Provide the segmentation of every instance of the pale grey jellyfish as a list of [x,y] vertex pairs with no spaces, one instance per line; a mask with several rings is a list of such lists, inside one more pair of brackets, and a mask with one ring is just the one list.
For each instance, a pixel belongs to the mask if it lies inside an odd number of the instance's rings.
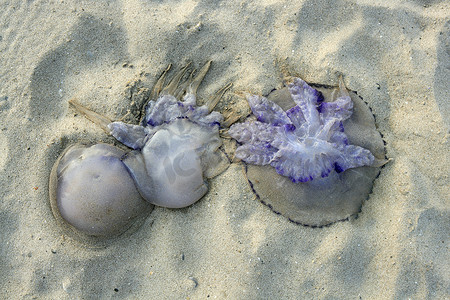
[[218,149],[222,144],[219,134],[219,128],[223,119],[221,114],[212,110],[230,85],[222,89],[206,105],[198,106],[195,92],[209,69],[211,62],[208,62],[195,77],[191,74],[186,81],[180,83],[185,76],[187,66],[178,72],[168,85],[163,87],[167,69],[158,81],[145,108],[145,114],[139,125],[116,122],[87,109],[74,100],[70,102],[72,106],[132,150],[124,151],[110,145],[100,144],[89,147],[77,144],[66,150],[56,162],[50,177],[50,197],[53,213],[62,223],[67,223],[79,233],[94,236],[109,236],[122,233],[143,213],[150,211],[154,205],[172,208],[181,208],[191,205],[203,197],[209,189],[207,179],[220,174],[229,164],[228,158]]

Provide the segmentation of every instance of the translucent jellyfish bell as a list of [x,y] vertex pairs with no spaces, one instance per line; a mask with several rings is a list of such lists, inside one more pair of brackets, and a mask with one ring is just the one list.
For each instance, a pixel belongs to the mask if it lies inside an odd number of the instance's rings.
[[284,88],[273,92],[267,98],[258,96],[249,96],[248,100],[253,113],[246,122],[233,125],[228,133],[242,144],[236,149],[236,156],[246,162],[246,173],[251,188],[260,201],[295,223],[312,226],[324,226],[356,214],[360,211],[363,202],[372,191],[373,183],[380,171],[380,167],[386,162],[385,157],[384,143],[375,126],[375,119],[369,108],[357,94],[352,92],[348,93],[341,80],[339,89],[321,86],[313,88],[297,77]]

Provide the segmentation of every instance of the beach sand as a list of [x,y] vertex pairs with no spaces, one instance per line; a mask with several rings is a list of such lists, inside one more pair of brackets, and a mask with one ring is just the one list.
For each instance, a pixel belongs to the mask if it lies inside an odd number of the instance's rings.
[[[0,6],[0,166],[1,171],[0,234],[0,299],[102,299],[117,298],[140,299],[445,299],[450,297],[449,217],[450,5],[445,1],[276,1],[86,1],[1,1]],[[245,108],[245,99],[239,96],[243,90],[262,95],[282,86],[284,70],[309,82],[336,86],[341,73],[348,88],[357,92],[370,105],[386,144],[386,155],[393,160],[383,168],[373,187],[373,191],[357,217],[322,228],[312,228],[293,224],[255,199],[239,163],[234,163],[223,173],[210,181],[210,190],[199,202],[187,208],[176,210],[156,207],[139,229],[115,238],[104,248],[92,248],[67,236],[54,219],[49,203],[48,182],[51,167],[65,147],[78,141],[115,143],[114,139],[68,107],[68,100],[74,97],[93,110],[113,119],[119,119],[126,111],[134,86],[151,88],[165,67],[172,62],[177,69],[190,60],[197,68],[209,60],[214,62],[199,91],[199,99],[206,99],[230,81],[234,85],[217,106],[219,110]]]

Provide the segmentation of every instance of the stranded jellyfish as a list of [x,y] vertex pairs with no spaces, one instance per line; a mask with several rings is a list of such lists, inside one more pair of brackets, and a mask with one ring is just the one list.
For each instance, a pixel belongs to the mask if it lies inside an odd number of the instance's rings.
[[247,97],[252,113],[245,122],[232,125],[228,132],[239,144],[235,156],[245,162],[247,179],[254,193],[260,201],[295,223],[312,226],[324,226],[358,213],[363,202],[371,192],[374,181],[385,161],[384,141],[376,128],[373,114],[361,98],[355,93],[347,91],[341,78],[338,88],[322,86],[312,87],[300,78],[292,78],[285,88],[273,92],[267,97],[252,95]]
[[181,208],[191,205],[203,197],[208,190],[208,179],[221,173],[228,165],[229,161],[219,148],[223,144],[219,134],[219,128],[223,118],[221,114],[213,110],[220,98],[230,85],[223,88],[206,104],[199,106],[196,100],[196,91],[210,67],[210,61],[194,76],[194,72],[187,72],[188,66],[181,69],[166,86],[164,82],[168,68],[157,82],[144,109],[144,115],[139,125],[120,122],[114,122],[86,108],[73,99],[70,104],[77,110],[132,150],[125,151],[111,145],[101,144],[90,146],[79,144],[73,146],[64,151],[54,165],[50,178],[50,201],[55,218],[82,235],[93,236],[109,236],[122,233],[133,224],[134,220],[143,214],[148,214],[155,205],[171,208]]

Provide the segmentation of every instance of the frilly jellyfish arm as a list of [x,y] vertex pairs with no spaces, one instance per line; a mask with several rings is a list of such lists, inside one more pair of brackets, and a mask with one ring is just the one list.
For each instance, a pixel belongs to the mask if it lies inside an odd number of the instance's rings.
[[196,98],[194,94],[192,93],[186,93],[184,97],[183,96],[183,101],[186,105],[194,107],[197,105],[196,102]]
[[237,123],[231,126],[228,132],[234,139],[241,143],[248,143],[261,142],[270,143],[273,139],[273,135],[277,133],[277,128],[269,124],[264,123],[256,121],[254,122]]
[[353,103],[349,95],[345,97],[339,97],[336,101],[332,102],[324,102],[320,104],[319,108],[318,108],[320,112],[323,119],[332,118],[336,118],[343,121],[347,119],[352,115]]
[[[336,133],[342,133],[344,132],[342,123],[339,119],[333,118],[329,118],[322,121],[323,123],[317,131],[315,135],[315,138],[326,141],[331,141],[331,138],[335,136]],[[336,142],[344,142],[345,145],[346,143],[342,139],[340,140],[336,140]],[[340,138],[344,138],[341,135]]]
[[254,143],[250,144],[245,144],[237,148],[235,153],[236,157],[243,160],[248,163],[256,165],[265,165],[269,164],[277,150],[277,149],[266,144],[260,143]]
[[290,83],[288,86],[289,91],[293,100],[301,110],[302,114],[309,126],[309,130],[313,130],[319,126],[320,122],[319,116],[319,112],[316,106],[323,102],[324,99],[321,93],[308,85],[306,82],[299,78],[295,78],[293,83]]
[[272,160],[271,164],[277,171],[281,175],[289,177],[294,182],[305,182],[328,176],[333,169],[339,173],[351,168],[359,167],[373,164],[374,158],[370,151],[361,147],[353,145],[342,145],[339,150],[335,144],[324,142],[319,142],[312,145],[294,145],[287,143],[280,147]]
[[145,144],[147,134],[144,127],[137,125],[128,124],[121,122],[113,122],[108,125],[111,135],[115,137],[119,141],[125,145],[135,150],[141,150]]
[[236,157],[250,163],[258,165],[264,165],[269,164],[277,150],[277,149],[271,146],[273,136],[277,134],[278,128],[268,124],[257,121],[253,122],[248,122],[235,124],[231,126],[228,132],[232,136],[238,141],[244,144],[237,148],[235,154]]
[[191,94],[188,94],[184,97],[185,101],[179,101],[174,97],[170,95],[162,95],[156,102],[154,101],[149,102],[147,109],[145,121],[147,126],[159,126],[165,123],[168,123],[180,118],[185,118],[201,125],[219,125],[223,120],[223,116],[217,112],[209,112],[207,105],[199,106],[195,106],[195,95]]
[[[352,145],[346,145],[342,147],[340,156],[336,158],[335,167],[339,166],[341,172],[351,168],[359,167],[364,166],[370,166],[375,162],[375,158],[370,151],[364,148],[358,146]],[[335,170],[339,173],[338,169]]]
[[306,120],[299,106],[295,106],[290,109],[286,111],[287,116],[288,116],[294,126],[299,127],[301,127],[302,124],[305,124]]
[[349,118],[352,113],[353,103],[346,90],[341,90],[337,99],[333,102],[325,102],[321,93],[299,78],[294,78],[293,82],[288,85],[289,92],[296,105],[285,112],[278,105],[264,97],[256,96],[246,97],[253,112],[259,122],[249,120],[241,124],[234,124],[229,131],[230,135],[242,144],[236,149],[236,156],[248,163],[259,165],[269,164],[276,169],[278,174],[288,177],[294,182],[305,182],[328,176],[334,170],[339,173],[350,168],[373,165],[374,157],[369,150],[353,145],[348,145],[347,137],[344,132],[343,121]]
[[289,177],[294,182],[306,182],[314,179],[328,176],[330,172],[334,169],[332,156],[336,155],[338,153],[331,146],[324,143],[319,143],[315,145],[308,145],[300,144],[294,145],[290,143],[286,143],[280,147],[270,165],[275,168],[278,174]]
[[259,96],[255,95],[249,95],[247,99],[253,114],[257,117],[258,121],[274,125],[275,126],[287,124],[290,124],[291,122],[285,112],[278,105],[264,97]]
[[342,121],[344,121],[351,117],[353,110],[353,103],[341,77],[339,80],[339,89],[335,90],[333,94],[334,102],[323,102],[319,104],[318,110],[320,113],[322,119],[332,118],[336,118]]
[[214,111],[210,113],[207,106],[203,105],[204,106],[196,107],[193,109],[188,110],[185,116],[186,117],[190,120],[200,125],[207,126],[211,126],[220,125],[223,121],[223,116],[218,112]]
[[157,126],[182,116],[185,109],[182,105],[178,105],[178,100],[174,96],[168,95],[162,95],[156,102],[152,101],[148,104],[146,116],[145,120],[147,125],[153,126]]

